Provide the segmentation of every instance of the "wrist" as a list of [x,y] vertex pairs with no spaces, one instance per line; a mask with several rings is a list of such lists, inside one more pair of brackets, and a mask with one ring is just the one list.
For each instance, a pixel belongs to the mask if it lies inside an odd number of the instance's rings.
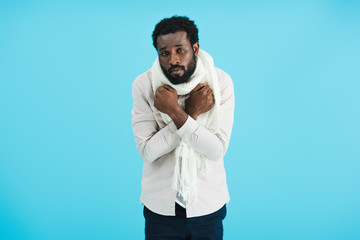
[[195,121],[198,116],[198,113],[197,115],[194,111],[193,113],[190,109],[185,109],[186,113],[194,119],[195,119]]
[[185,111],[178,105],[172,109],[171,112],[168,113],[169,117],[173,119],[178,118],[176,117],[180,115],[182,114],[180,113]]
[[195,121],[197,119],[198,115],[196,114],[189,114],[189,116],[191,116]]
[[170,114],[168,114],[169,116],[173,121],[177,128],[178,129],[182,128],[181,127],[186,121],[188,117],[188,115],[180,106],[173,110]]

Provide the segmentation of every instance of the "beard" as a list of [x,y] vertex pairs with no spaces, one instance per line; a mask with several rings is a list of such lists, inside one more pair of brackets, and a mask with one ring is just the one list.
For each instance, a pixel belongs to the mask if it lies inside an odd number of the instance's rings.
[[[166,69],[160,64],[162,70],[165,75],[170,82],[175,85],[181,84],[187,82],[191,76],[194,72],[196,67],[196,61],[195,54],[193,54],[193,57],[187,67],[187,70],[185,70],[185,66],[179,65],[170,65],[172,66],[168,69]],[[184,72],[185,73],[181,76],[177,75],[175,76],[171,76],[170,74],[172,70],[176,69],[177,68],[181,68]]]

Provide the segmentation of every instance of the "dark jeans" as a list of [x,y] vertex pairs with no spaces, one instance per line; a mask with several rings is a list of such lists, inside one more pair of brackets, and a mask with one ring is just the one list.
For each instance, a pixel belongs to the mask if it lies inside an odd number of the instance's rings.
[[175,209],[176,216],[165,216],[157,214],[153,212],[144,206],[145,228],[145,239],[148,240],[223,240],[223,226],[222,222],[226,215],[226,205],[217,211],[211,214],[198,217],[186,218],[186,210],[179,205],[177,203]]

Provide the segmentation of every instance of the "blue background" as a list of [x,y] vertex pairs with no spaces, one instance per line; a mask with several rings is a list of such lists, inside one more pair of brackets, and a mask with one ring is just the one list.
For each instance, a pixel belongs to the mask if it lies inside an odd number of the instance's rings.
[[212,55],[216,65],[230,74],[234,82],[236,98],[235,121],[230,147],[225,157],[225,162],[231,199],[225,224],[225,239],[261,240],[265,239],[284,240],[331,240],[360,239],[360,66],[360,1],[256,1],[133,1],[128,3],[117,1],[0,1],[0,239],[46,240],[99,239],[143,239],[144,222],[139,201],[142,163],[135,146],[131,128],[131,85],[136,76],[150,68],[157,55],[150,39],[154,26],[161,19],[176,14],[189,16],[199,27],[200,46]]

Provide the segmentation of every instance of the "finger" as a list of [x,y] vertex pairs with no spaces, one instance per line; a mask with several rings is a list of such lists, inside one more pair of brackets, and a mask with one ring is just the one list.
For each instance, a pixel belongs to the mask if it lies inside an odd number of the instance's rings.
[[204,86],[199,90],[199,91],[203,93],[204,94],[208,94],[209,93],[209,89],[210,89],[208,85]]
[[206,83],[201,83],[197,85],[191,92],[195,92],[200,90],[201,89],[208,84]]
[[169,86],[170,85],[165,84],[164,83],[163,88],[168,89],[172,88]]
[[207,88],[203,90],[205,91],[209,94],[213,94],[213,91],[212,90],[209,86],[207,86],[205,87],[203,88]]
[[163,87],[167,90],[171,92],[176,92],[176,90],[170,86],[168,85],[164,85]]
[[164,86],[161,86],[157,88],[156,92],[161,91],[164,89]]
[[156,91],[154,98],[154,100],[159,98],[159,94],[161,97],[161,93],[158,91]]

